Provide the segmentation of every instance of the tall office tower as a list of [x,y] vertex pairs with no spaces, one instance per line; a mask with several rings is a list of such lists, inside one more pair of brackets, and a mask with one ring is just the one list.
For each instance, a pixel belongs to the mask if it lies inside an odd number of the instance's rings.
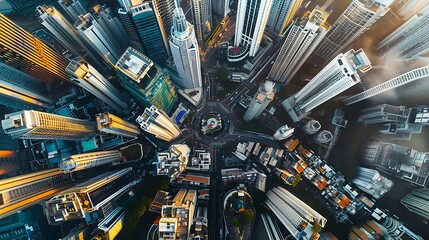
[[362,34],[374,23],[388,11],[389,7],[393,0],[352,0],[349,6],[335,22],[330,30],[315,50],[315,54],[326,60],[330,60],[334,56],[338,55],[341,51]]
[[76,84],[83,88],[104,102],[110,106],[115,110],[119,112],[124,112],[129,108],[128,101],[124,99],[119,91],[101,74],[94,68],[89,64],[83,61],[78,61],[72,60],[65,70],[68,74],[72,75],[71,81]]
[[22,111],[6,114],[5,119],[1,122],[4,132],[13,138],[30,139],[44,139],[67,140],[80,140],[87,139],[93,136],[96,132],[95,124],[89,121],[62,116],[48,113],[30,110]]
[[361,190],[365,192],[375,198],[378,199],[386,193],[393,187],[394,183],[390,180],[380,175],[380,173],[376,170],[371,169],[362,167],[357,167],[356,172],[356,176],[351,181]]
[[34,10],[35,10],[37,6],[45,4],[50,5],[54,4],[57,0],[7,0],[7,3],[9,3],[15,12],[23,16],[34,16]]
[[45,210],[45,214],[50,225],[59,225],[66,221],[77,219],[85,219],[88,225],[100,221],[109,215],[119,205],[116,201],[120,196],[126,194],[136,184],[136,180],[132,168],[123,169],[109,172],[100,175],[66,190],[46,201],[44,205]]
[[314,239],[318,239],[318,233],[325,225],[327,221],[324,217],[285,189],[280,187],[276,187],[267,192],[267,197],[266,204],[274,213],[280,221],[295,238],[302,239],[300,236],[314,237]]
[[[18,153],[12,150],[14,148],[10,148],[10,150],[2,150],[4,149],[8,149],[8,147],[4,148],[5,147],[0,147],[0,159],[0,165],[1,169],[0,174],[0,179],[10,176],[14,176],[18,175],[20,170],[21,170],[21,165],[24,160],[26,160],[26,158],[22,158]],[[1,136],[0,137],[2,137],[2,141],[4,141],[5,136]]]
[[78,21],[80,15],[85,15],[87,12],[84,6],[84,3],[80,0],[59,0],[58,3],[71,19],[74,22]]
[[277,130],[273,136],[276,140],[284,140],[292,136],[294,132],[295,128],[291,128],[286,125],[284,125]]
[[106,67],[99,63],[103,56],[97,56],[93,54],[97,51],[91,47],[89,42],[79,34],[72,24],[70,24],[60,12],[52,6],[41,5],[43,6],[37,6],[36,11],[39,19],[43,26],[61,42],[75,57],[81,56],[97,66],[98,67]]
[[379,132],[390,135],[392,140],[410,140],[413,134],[417,133],[421,133],[424,126],[429,124],[429,107],[425,106],[407,108],[404,106],[396,106],[385,104],[381,104],[376,106],[368,108],[362,110],[358,121],[367,124],[373,124],[382,123],[382,126]]
[[302,18],[293,24],[286,37],[286,39],[277,57],[269,74],[269,78],[276,82],[280,82],[287,85],[301,67],[329,30],[331,26],[325,22],[330,14],[317,6],[312,12],[307,12]]
[[213,0],[211,1],[212,5],[212,11],[224,18],[227,17],[228,14],[231,10],[229,6],[230,1],[228,0]]
[[164,141],[169,141],[179,136],[181,133],[180,129],[176,126],[172,120],[168,118],[168,116],[162,111],[158,109],[154,106],[149,107],[151,108],[146,108],[143,114],[139,116],[136,120],[140,125],[141,128],[145,131]]
[[195,33],[197,40],[201,42],[209,36],[211,31],[212,25],[212,15],[211,0],[192,0],[191,3],[191,7],[193,23]]
[[249,56],[255,56],[260,44],[266,25],[271,8],[273,0],[238,0],[238,6],[237,13],[235,34],[234,45],[238,47],[240,45],[244,46],[249,48]]
[[79,20],[74,24],[79,33],[84,37],[98,53],[103,59],[103,60],[112,65],[116,63],[123,50],[124,50],[122,46],[119,46],[115,40],[110,38],[109,30],[102,27],[90,13],[83,15],[79,15]]
[[175,5],[175,1],[177,0],[153,0],[153,4],[154,4],[156,10],[160,16],[165,34],[167,36],[167,40],[170,37],[171,33],[171,29],[173,25],[173,20]]
[[105,4],[101,5],[97,5],[93,7],[94,12],[92,15],[99,25],[104,29],[105,29],[108,36],[117,47],[118,45],[123,52],[129,46],[129,42],[125,31],[119,20],[113,13],[111,9]]
[[118,150],[113,150],[109,151],[105,151],[93,152],[81,154],[72,155],[68,157],[62,159],[62,160],[59,164],[59,168],[62,172],[67,173],[78,171],[107,164],[112,164],[117,163],[121,160],[122,156],[121,152]]
[[259,116],[273,99],[276,91],[274,88],[275,84],[274,83],[270,81],[266,81],[266,82],[260,85],[258,89],[258,91],[252,100],[249,106],[244,115],[243,120],[247,122],[248,122],[255,118],[259,117]]
[[127,137],[136,138],[140,135],[140,131],[137,126],[126,121],[110,113],[100,113],[96,115],[96,117],[97,129],[101,132]]
[[166,175],[170,178],[170,182],[173,182],[185,169],[187,165],[189,160],[190,150],[189,146],[185,144],[175,144],[171,145],[167,151],[157,152],[155,160],[153,164],[156,165],[156,171],[157,175]]
[[429,31],[427,27],[429,23],[429,5],[428,5],[416,14],[392,33],[381,41],[378,46],[377,51],[381,54],[379,55],[383,60],[402,59],[412,59],[419,56],[423,55],[429,52],[429,45],[427,38]]
[[68,63],[68,61],[48,46],[38,39],[14,23],[4,15],[0,13],[0,36],[5,36],[0,39],[0,61],[12,67],[17,69],[45,82],[49,83],[56,79],[65,81],[69,78],[64,70]]
[[373,142],[368,145],[363,154],[363,159],[365,163],[371,167],[407,181],[420,186],[426,186],[429,175],[429,152],[419,152],[415,149],[395,144],[384,142]]
[[283,35],[285,32],[287,27],[294,17],[298,9],[301,7],[303,0],[275,0],[272,4],[271,11],[270,11],[266,27],[279,35]]
[[395,106],[387,104],[381,104],[372,107],[366,108],[362,110],[358,119],[358,121],[363,123],[366,124],[387,123],[394,122],[399,122],[401,118],[405,117],[405,111],[406,107],[404,106]]
[[332,133],[326,130],[322,130],[317,134],[313,136],[313,141],[318,144],[326,144],[330,142],[333,137]]
[[429,0],[406,0],[402,2],[405,2],[398,10],[399,15],[404,19],[407,20],[422,9],[429,5]]
[[316,120],[313,119],[309,121],[302,127],[302,130],[305,134],[310,135],[314,134],[320,130],[321,126],[321,124]]
[[47,90],[47,85],[39,80],[27,74],[0,62],[0,105],[5,105],[5,106],[20,110],[34,108],[47,108],[53,104],[54,104],[54,101],[48,97]]
[[413,190],[410,194],[406,195],[401,201],[402,205],[404,205],[409,211],[414,213],[425,218],[429,218],[429,189],[425,188],[421,188],[423,189],[417,189]]
[[130,11],[138,33],[149,58],[156,62],[160,64],[164,62],[168,59],[168,40],[166,34],[163,30],[163,25],[161,17],[159,13],[154,6],[153,1],[146,1],[135,5],[131,7],[129,11]]
[[0,180],[0,195],[1,199],[0,210],[0,219],[9,216],[18,211],[26,208],[32,205],[37,204],[46,199],[65,189],[71,185],[70,175],[64,174],[57,169],[51,169],[47,170],[39,171]]
[[194,214],[197,202],[197,191],[193,189],[188,190],[186,189],[180,189],[172,201],[171,205],[162,205],[161,218],[159,221],[159,228],[158,232],[159,236],[159,239],[169,239],[184,240],[189,239],[188,236],[193,222]]
[[309,114],[313,109],[351,87],[360,82],[360,78],[358,75],[358,70],[363,73],[364,73],[371,69],[371,63],[361,48],[357,52],[353,49],[344,54],[340,54],[329,63],[308,83],[297,93],[282,102],[282,104],[293,121],[297,122]]
[[170,113],[177,101],[177,96],[173,85],[171,82],[169,74],[166,69],[162,69],[151,60],[141,53],[131,47],[129,47],[120,58],[116,64],[116,68],[118,69],[118,77],[120,84],[134,96],[134,98],[146,107],[153,105],[162,110],[168,113]]
[[173,56],[175,66],[182,81],[175,83],[185,89],[198,89],[202,88],[202,78],[198,43],[194,33],[194,27],[188,22],[187,22],[184,14],[182,8],[176,8],[174,11],[174,17],[173,26],[171,30],[170,48]]
[[124,8],[118,8],[118,10],[117,14],[123,27],[126,32],[130,42],[130,46],[142,52],[144,51],[143,48],[140,38],[133,20],[131,14]]

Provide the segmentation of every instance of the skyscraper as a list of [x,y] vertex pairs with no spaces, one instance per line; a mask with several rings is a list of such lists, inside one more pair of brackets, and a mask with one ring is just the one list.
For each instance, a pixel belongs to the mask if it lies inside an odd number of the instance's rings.
[[167,70],[160,67],[144,55],[131,47],[125,51],[116,64],[120,84],[134,96],[134,98],[146,107],[153,105],[162,110],[168,113],[170,113],[174,106],[177,100],[176,92],[175,92],[173,84],[171,82],[169,74]]
[[70,175],[64,174],[57,169],[50,169],[48,170],[38,171],[13,177],[0,180],[0,194],[1,198],[0,211],[0,218],[6,217],[18,211],[39,203],[44,200],[51,197],[57,193],[72,185],[71,182]]
[[88,14],[79,16],[79,20],[74,24],[79,33],[84,37],[105,61],[109,64],[114,65],[117,61],[119,57],[124,49],[123,46],[118,45],[117,41],[110,37],[109,29],[103,28],[96,20],[92,15],[88,13]]
[[330,27],[330,25],[326,23],[329,13],[317,6],[312,12],[307,12],[301,19],[296,21],[292,26],[286,37],[286,39],[277,57],[269,74],[269,78],[277,82],[288,84],[292,78],[297,72],[326,34]]
[[68,76],[64,70],[69,62],[59,54],[35,37],[14,23],[2,14],[0,14],[0,35],[3,38],[0,38],[0,61],[12,67],[17,69],[45,82],[49,83],[56,79],[64,81],[68,80]]
[[332,26],[332,28],[326,35],[315,51],[317,55],[326,60],[330,60],[331,58],[339,53],[352,42],[367,30],[374,23],[388,11],[389,7],[393,0],[353,0],[350,4]]
[[181,80],[180,82],[176,82],[179,86],[185,89],[198,89],[202,88],[202,81],[200,60],[198,44],[195,36],[193,27],[186,19],[182,9],[179,7],[174,10],[174,18],[173,25],[171,32],[170,46],[176,68]]
[[410,194],[406,195],[401,201],[402,205],[404,205],[409,211],[414,213],[425,218],[429,218],[429,189],[425,188],[421,188],[423,189],[417,189],[413,190]]
[[244,46],[249,48],[249,56],[255,56],[262,38],[273,1],[271,0],[238,0],[238,6],[237,13],[235,34],[234,45],[238,47],[239,45]]
[[62,159],[62,160],[59,164],[59,169],[65,173],[68,173],[82,170],[107,164],[119,163],[119,162],[123,156],[119,150],[112,150],[108,151],[102,151],[71,155],[71,156]]
[[171,33],[171,29],[173,25],[173,14],[175,7],[175,1],[177,0],[153,0],[153,4],[154,4],[156,10],[161,18],[162,23],[165,34],[168,38],[170,37]]
[[101,5],[97,5],[93,7],[94,12],[92,15],[96,20],[99,25],[103,28],[111,41],[123,51],[129,46],[129,40],[125,31],[119,20],[113,13],[111,9],[105,4]]
[[364,151],[363,156],[364,163],[371,167],[377,169],[404,180],[420,186],[426,187],[429,176],[429,152],[419,152],[412,148],[386,142],[371,142]]
[[402,0],[404,1],[400,1],[403,3],[401,7],[398,10],[399,15],[403,17],[403,19],[407,20],[426,6],[429,5],[429,0]]
[[195,33],[197,40],[201,42],[208,37],[211,31],[212,21],[212,12],[211,1],[213,0],[192,0],[191,3],[191,8],[193,21],[193,25],[195,30]]
[[23,16],[35,15],[34,14],[34,10],[35,10],[37,6],[45,4],[49,5],[53,4],[57,1],[55,0],[7,0],[7,1],[11,6],[15,12]]
[[274,99],[275,92],[276,92],[274,88],[275,84],[274,83],[270,81],[266,81],[266,82],[260,85],[258,89],[258,91],[252,100],[249,106],[244,115],[243,120],[247,122],[250,121],[255,118],[259,117],[259,116],[273,99]]
[[413,134],[422,132],[423,126],[429,125],[429,107],[425,106],[407,108],[404,106],[395,106],[386,104],[383,104],[368,108],[362,110],[358,121],[367,124],[373,124],[382,123],[382,127],[379,131],[384,134],[390,135],[392,140],[410,140]]
[[136,138],[140,135],[140,131],[137,126],[126,121],[110,113],[100,113],[96,115],[96,118],[97,128],[100,132],[127,137]]
[[318,235],[318,230],[324,227],[327,221],[327,219],[289,192],[285,189],[280,187],[276,187],[267,192],[267,197],[266,204],[274,213],[280,221],[295,238],[300,239],[302,235],[311,236]]
[[58,3],[62,8],[69,16],[74,22],[79,20],[79,16],[81,15],[85,15],[87,12],[85,9],[84,5],[81,0],[59,0]]
[[226,17],[231,10],[229,6],[230,1],[228,0],[213,0],[211,1],[212,5],[212,11],[224,18]]
[[371,69],[371,63],[361,48],[357,52],[353,49],[344,54],[340,54],[329,63],[308,83],[297,93],[282,102],[282,104],[293,121],[296,122],[300,120],[309,114],[311,110],[322,104],[361,81],[357,71],[359,71],[363,73]]
[[176,126],[172,120],[168,118],[168,117],[163,111],[159,110],[154,106],[149,107],[151,108],[146,108],[143,114],[139,116],[136,120],[140,125],[141,128],[145,131],[164,141],[169,141],[179,136],[181,133],[180,129]]
[[292,20],[296,13],[299,8],[301,7],[303,0],[275,0],[272,4],[271,11],[270,11],[267,23],[267,28],[271,30],[280,35],[283,35],[287,27]]
[[54,102],[47,93],[47,85],[39,80],[27,74],[0,62],[0,105],[4,105],[10,107],[20,110],[24,109],[37,108],[47,108],[55,103]]
[[143,46],[142,44],[131,14],[124,8],[118,8],[118,12],[117,13],[121,23],[128,36],[130,42],[130,46],[138,50],[139,51],[143,52]]
[[429,33],[429,29],[427,27],[429,23],[429,5],[428,5],[419,11],[411,18],[392,33],[380,42],[377,49],[380,54],[379,56],[383,59],[387,61],[393,59],[412,59],[416,57],[420,56],[429,52],[429,44],[427,40],[427,37]]
[[168,59],[168,45],[166,33],[163,30],[163,25],[162,20],[160,14],[156,10],[154,6],[153,1],[146,1],[139,4],[136,4],[129,8],[138,33],[142,41],[144,47],[150,59],[151,59],[157,63],[162,63]]
[[13,138],[30,139],[45,139],[68,140],[83,140],[92,137],[96,132],[95,123],[85,120],[77,119],[43,112],[28,110],[6,114],[5,119],[1,122],[4,132]]
[[101,74],[94,68],[89,64],[82,61],[78,62],[74,60],[72,60],[65,70],[68,74],[72,75],[71,81],[76,84],[83,88],[107,104],[117,111],[120,112],[126,111],[129,107],[127,104],[128,102],[122,97],[120,92]]
[[85,219],[88,225],[100,221],[109,215],[119,205],[116,201],[119,197],[129,191],[136,183],[132,168],[123,169],[109,172],[100,175],[66,190],[46,201],[44,205],[45,210],[45,214],[50,225],[59,225],[65,221],[77,219]]

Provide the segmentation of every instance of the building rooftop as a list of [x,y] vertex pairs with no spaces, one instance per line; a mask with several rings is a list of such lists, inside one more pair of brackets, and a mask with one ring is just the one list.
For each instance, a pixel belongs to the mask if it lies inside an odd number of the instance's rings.
[[136,82],[140,83],[145,76],[154,64],[153,61],[138,51],[131,47],[129,47],[122,55],[116,64],[119,70]]

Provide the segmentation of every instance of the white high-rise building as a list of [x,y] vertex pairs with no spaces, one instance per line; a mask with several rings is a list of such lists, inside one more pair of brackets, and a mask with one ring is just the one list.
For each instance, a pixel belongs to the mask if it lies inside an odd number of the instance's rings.
[[119,163],[122,157],[122,153],[118,150],[112,150],[110,151],[103,151],[72,155],[66,158],[63,158],[59,165],[59,169],[65,173],[68,173],[82,170],[107,164]]
[[35,107],[47,108],[55,103],[54,101],[48,97],[47,90],[47,85],[41,81],[29,75],[3,63],[4,62],[0,62],[0,105],[4,105],[10,107],[15,108],[19,110],[24,109]]
[[402,200],[401,198],[401,204],[405,206],[409,211],[414,213],[425,218],[429,218],[429,189],[425,188],[421,188],[423,189],[417,189],[413,190],[410,194],[406,195]]
[[398,14],[406,20],[408,19],[418,12],[426,6],[429,5],[429,0],[402,0],[403,4],[398,10]]
[[110,113],[100,113],[95,116],[96,117],[97,129],[101,132],[126,137],[136,138],[140,135],[140,131],[137,126],[126,121]]
[[116,63],[124,50],[122,46],[117,45],[117,42],[109,37],[111,34],[108,33],[108,29],[104,29],[96,20],[92,15],[88,13],[88,14],[79,16],[79,20],[75,24],[75,26],[78,31],[91,45],[101,55],[105,61],[112,65]]
[[392,33],[381,41],[378,46],[377,50],[380,54],[379,56],[383,59],[387,60],[398,59],[412,59],[419,56],[423,55],[429,52],[429,42],[427,41],[429,34],[428,23],[429,25],[429,5],[418,12],[411,18]]
[[350,4],[332,26],[331,30],[326,35],[316,49],[315,52],[318,56],[326,60],[331,60],[332,57],[338,55],[341,51],[362,34],[373,24],[389,10],[389,7],[393,0],[353,0]]
[[84,4],[80,1],[82,0],[59,0],[58,3],[70,17],[73,21],[77,21],[78,20],[80,15],[85,15],[87,12],[84,7]]
[[303,0],[274,0],[271,9],[267,23],[267,28],[271,30],[280,35],[283,35],[289,24],[292,20],[298,9],[301,7]]
[[355,51],[353,49],[344,54],[340,54],[329,63],[308,83],[301,90],[284,101],[282,104],[293,121],[296,122],[300,120],[309,114],[311,110],[322,104],[361,81],[357,71],[364,73],[371,69],[371,63],[362,49]]
[[129,107],[127,103],[128,101],[123,98],[118,90],[101,74],[94,68],[89,64],[82,61],[78,62],[73,59],[69,64],[65,70],[68,74],[72,75],[71,81],[76,84],[83,88],[107,104],[117,111],[120,112],[126,111]]
[[191,3],[191,8],[193,20],[193,25],[195,29],[195,34],[197,38],[197,40],[201,42],[206,38],[208,37],[211,31],[212,25],[212,12],[211,1],[213,0],[192,0]]
[[212,5],[212,11],[224,18],[226,17],[231,10],[229,6],[229,0],[213,0],[211,1]]
[[308,12],[299,20],[293,24],[286,37],[286,39],[269,74],[269,79],[286,84],[289,83],[292,78],[304,63],[323,38],[326,34],[330,27],[330,25],[326,23],[329,13],[317,6],[312,12]]
[[260,44],[266,25],[271,8],[273,0],[239,0],[238,3],[237,13],[235,34],[234,45],[238,47],[239,45],[244,46],[249,48],[249,56],[255,56]]
[[317,231],[324,227],[327,221],[327,219],[285,189],[280,187],[276,187],[267,192],[267,196],[266,205],[270,208],[280,221],[296,239],[304,239],[299,236],[313,236],[313,234],[318,234]]
[[330,142],[333,137],[332,133],[326,130],[325,130],[320,131],[320,132],[313,136],[313,141],[318,144],[326,144]]
[[255,118],[259,117],[259,116],[273,99],[274,99],[275,92],[276,92],[274,88],[275,84],[274,83],[270,81],[266,81],[266,82],[260,85],[258,91],[252,100],[243,118],[243,120],[247,122],[250,121]]
[[173,57],[175,66],[181,80],[180,82],[176,82],[176,84],[185,89],[201,89],[202,87],[201,65],[197,40],[195,36],[193,27],[186,19],[182,9],[178,7],[174,11],[173,26],[171,30],[170,47]]
[[85,120],[78,119],[42,112],[32,110],[28,111],[27,110],[6,114],[5,119],[1,121],[2,127],[5,133],[9,135],[13,138],[30,139],[44,139],[67,140],[85,140],[95,135],[96,131],[95,123]]
[[154,135],[158,138],[165,141],[169,141],[179,136],[181,133],[180,129],[177,126],[164,112],[158,109],[154,106],[151,106],[151,108],[146,108],[143,114],[139,116],[136,120],[144,131]]
[[87,224],[98,222],[108,216],[112,212],[118,204],[117,199],[131,190],[132,187],[139,181],[135,179],[132,167],[104,173],[64,191],[53,197],[44,203],[44,208],[48,223],[51,225],[60,225],[66,221],[78,219],[85,219]]

